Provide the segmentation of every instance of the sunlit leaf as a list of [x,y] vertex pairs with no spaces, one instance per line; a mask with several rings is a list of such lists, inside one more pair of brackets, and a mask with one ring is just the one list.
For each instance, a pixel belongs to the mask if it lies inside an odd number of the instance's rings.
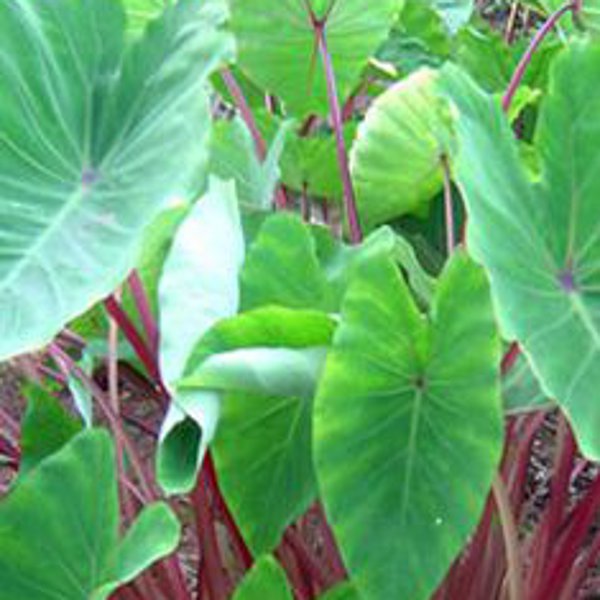
[[479,520],[502,450],[502,418],[498,366],[500,348],[485,273],[461,253],[456,255],[441,275],[429,319],[420,314],[399,271],[386,256],[364,263],[356,273],[343,305],[342,317],[318,392],[315,409],[315,451],[318,480],[328,516],[356,589],[365,600],[388,598],[428,600]]

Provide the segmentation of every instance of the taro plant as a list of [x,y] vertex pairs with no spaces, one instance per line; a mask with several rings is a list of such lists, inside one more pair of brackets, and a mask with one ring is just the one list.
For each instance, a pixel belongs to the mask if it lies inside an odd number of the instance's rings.
[[600,505],[598,382],[600,338],[596,276],[599,247],[600,48],[596,2],[512,2],[504,32],[494,30],[470,0],[178,0],[9,0],[0,7],[0,356],[19,393],[5,381],[0,396],[0,600],[84,599],[245,600],[532,599],[596,597],[600,590],[594,574],[600,551],[596,522]]

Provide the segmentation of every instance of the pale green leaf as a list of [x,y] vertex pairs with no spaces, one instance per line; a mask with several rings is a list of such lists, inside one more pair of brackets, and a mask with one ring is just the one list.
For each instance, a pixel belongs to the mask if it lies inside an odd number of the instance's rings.
[[507,340],[518,340],[542,386],[544,394],[560,403],[572,422],[582,451],[591,458],[600,458],[600,409],[595,397],[600,385],[600,305],[598,301],[600,249],[597,218],[600,205],[600,174],[598,156],[600,131],[600,46],[588,43],[575,43],[557,58],[552,71],[549,90],[542,103],[535,139],[542,172],[541,181],[532,182],[520,160],[516,142],[498,103],[484,94],[466,77],[453,68],[447,72],[444,87],[456,105],[458,143],[455,159],[456,179],[462,189],[469,215],[468,246],[477,260],[484,264],[490,276],[498,317]]
[[294,0],[290,1],[272,0],[231,0],[231,25],[238,42],[238,59],[240,67],[264,89],[281,97],[289,112],[300,117],[312,112],[327,115],[328,108],[325,78],[307,5],[311,7],[318,19],[326,16],[326,29],[330,54],[333,60],[339,94],[343,100],[358,82],[362,70],[380,43],[384,41],[402,5],[402,0],[380,0],[374,3],[369,0],[342,0],[324,3],[317,0]]
[[191,0],[184,0],[157,20],[135,44],[124,43],[125,16],[119,4],[111,0],[58,0],[51,2],[18,0],[0,5],[0,48],[3,76],[0,82],[0,161],[2,168],[0,183],[0,359],[42,346],[65,324],[115,288],[134,264],[136,244],[144,228],[172,196],[189,194],[197,188],[206,160],[206,136],[209,126],[209,112],[203,89],[207,76],[231,51],[231,40],[220,28],[221,23]]

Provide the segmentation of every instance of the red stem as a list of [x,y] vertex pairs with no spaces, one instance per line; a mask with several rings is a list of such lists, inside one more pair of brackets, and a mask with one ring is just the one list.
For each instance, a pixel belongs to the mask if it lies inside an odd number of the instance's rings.
[[350,241],[354,244],[361,243],[363,236],[358,214],[355,194],[349,169],[347,152],[343,135],[343,123],[332,59],[328,49],[326,33],[326,20],[316,20],[312,14],[312,22],[320,53],[325,73],[328,99],[332,124],[335,134],[338,163],[343,184],[345,209],[350,231]]
[[245,541],[221,493],[212,456],[209,451],[206,456],[204,467],[206,471],[207,484],[213,494],[218,509],[229,532],[233,539],[238,550],[241,562],[243,566],[246,570],[250,569],[254,561],[252,554]]
[[571,515],[571,525],[563,535],[563,539],[554,546],[553,559],[548,569],[542,586],[538,590],[538,594],[531,597],[537,600],[543,600],[556,596],[558,591],[564,586],[578,554],[600,507],[600,477],[597,477],[585,497],[577,506]]
[[502,359],[501,366],[501,373],[503,377],[508,374],[515,364],[520,354],[520,349],[518,343],[514,342],[510,346],[508,350],[504,355]]
[[9,437],[14,441],[18,440],[20,436],[20,427],[17,421],[9,414],[7,410],[0,406],[0,425]]
[[343,581],[348,575],[337,545],[335,538],[330,526],[322,503],[318,502],[315,506],[315,510],[319,518],[321,525],[321,532],[323,537],[323,541],[325,553],[331,564],[336,581]]
[[138,357],[150,375],[156,382],[160,382],[160,374],[156,363],[155,358],[130,318],[113,296],[109,296],[104,302],[105,307],[110,316],[115,320]]
[[307,576],[300,566],[294,553],[285,538],[275,552],[275,555],[286,572],[293,589],[296,600],[310,600],[313,596],[313,591]]
[[192,495],[192,501],[196,516],[196,529],[201,551],[199,559],[198,574],[198,598],[202,597],[201,585],[206,585],[207,596],[209,600],[225,600],[229,597],[230,587],[222,562],[222,558],[216,534],[214,523],[214,515],[211,509],[211,492],[208,478],[204,467]]
[[313,585],[317,587],[318,591],[321,592],[326,588],[326,579],[317,560],[310,551],[300,533],[296,527],[292,525],[285,531],[283,539],[288,545],[293,552],[299,565]]
[[450,256],[453,252],[456,244],[455,239],[455,229],[451,177],[449,164],[446,156],[442,156],[441,161],[444,183],[444,200],[445,220],[447,255]]
[[[233,73],[229,68],[221,69],[221,77],[224,83],[232,97],[239,111],[242,118],[249,130],[253,138],[257,155],[262,163],[267,155],[267,147],[264,139],[261,134],[251,109],[242,90],[237,81]],[[280,185],[275,193],[275,204],[278,209],[285,209],[287,206],[287,198],[285,193]]]
[[133,270],[128,279],[128,283],[139,315],[143,326],[145,330],[150,349],[154,357],[155,364],[157,362],[159,349],[159,330],[155,319],[152,313],[150,302],[142,281],[137,270]]
[[248,128],[254,141],[256,152],[261,162],[265,160],[267,153],[267,149],[266,144],[258,128],[256,121],[244,94],[233,73],[229,68],[223,68],[220,73],[222,79],[237,107],[243,120]]
[[554,28],[563,15],[570,11],[577,11],[578,7],[576,2],[571,2],[561,7],[551,15],[538,31],[532,40],[528,48],[522,57],[513,75],[502,100],[502,106],[505,111],[509,109],[515,94],[536,51],[547,36]]

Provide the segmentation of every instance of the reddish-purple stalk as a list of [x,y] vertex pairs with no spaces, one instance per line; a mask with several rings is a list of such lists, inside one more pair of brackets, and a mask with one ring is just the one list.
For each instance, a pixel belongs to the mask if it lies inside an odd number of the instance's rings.
[[2,426],[1,428],[4,433],[14,442],[19,439],[20,435],[20,429],[19,425],[16,420],[12,417],[4,407],[0,406],[0,422]]
[[240,113],[242,119],[248,128],[252,136],[254,143],[257,155],[261,162],[265,160],[267,153],[267,148],[266,143],[261,134],[251,109],[242,90],[237,81],[232,71],[228,68],[223,68],[220,73],[222,79],[233,100]]
[[456,246],[455,235],[454,210],[453,205],[452,186],[452,182],[449,163],[447,158],[444,154],[441,158],[441,162],[444,184],[444,206],[445,218],[446,240],[446,245],[447,255],[450,256],[453,252]]
[[[263,162],[267,155],[267,147],[258,127],[255,118],[243,92],[236,79],[233,73],[229,68],[221,69],[221,77],[224,83],[232,97],[238,109],[243,120],[251,133],[259,160]],[[288,203],[285,192],[280,185],[275,193],[275,206],[279,209],[285,209]]]
[[311,219],[311,205],[307,189],[307,184],[303,182],[300,199],[301,207],[301,212],[304,222],[310,223]]
[[96,383],[77,365],[74,360],[56,344],[52,343],[48,347],[48,352],[60,369],[77,377],[96,399],[110,426],[114,436],[119,438],[119,442],[125,450],[140,485],[143,490],[146,501],[152,501],[158,498],[153,490],[152,486],[134,446],[123,429],[118,416],[114,411],[110,401]]
[[254,558],[241,533],[224,499],[219,486],[215,466],[210,452],[208,452],[205,461],[204,468],[206,472],[207,484],[213,493],[216,505],[231,536],[235,544],[241,564],[247,570],[251,568],[254,562]]
[[152,380],[159,384],[161,377],[155,357],[129,316],[124,310],[119,302],[112,296],[104,300],[104,305],[109,315],[116,321],[129,343],[148,372]]
[[[120,411],[118,369],[118,335],[119,331],[117,323],[113,319],[109,319],[109,327],[107,343],[108,347],[107,364],[108,362],[108,398],[112,411],[120,421]],[[115,449],[118,475],[120,480],[125,477],[124,449],[121,436],[115,436]],[[134,508],[131,502],[131,497],[125,489],[122,495],[123,510],[126,520],[132,520],[134,513]]]
[[203,585],[206,593],[207,600],[224,600],[230,596],[231,586],[223,565],[222,557],[216,534],[214,513],[212,509],[211,486],[204,467],[191,497],[196,517],[196,528],[200,551],[198,573],[198,583],[197,598],[203,598]]
[[323,592],[326,587],[326,579],[320,564],[310,551],[295,525],[290,525],[284,533],[283,541],[291,548],[297,560],[299,565],[306,577],[316,589],[317,593]]
[[16,468],[18,468],[20,460],[20,452],[18,448],[8,439],[2,435],[0,435],[0,454],[4,456],[9,462],[9,466]]
[[128,284],[134,300],[140,319],[145,331],[149,348],[153,355],[155,362],[158,362],[159,342],[159,330],[153,315],[149,299],[138,271],[134,268],[128,279]]
[[522,81],[527,69],[540,45],[557,24],[563,15],[571,11],[577,12],[581,6],[576,2],[570,2],[552,13],[535,35],[526,51],[522,57],[515,71],[502,100],[502,106],[505,111],[508,111],[516,92]]
[[327,36],[326,32],[327,18],[319,19],[311,12],[311,22],[313,27],[324,69],[331,120],[336,142],[336,152],[343,186],[346,217],[348,221],[350,240],[353,244],[358,244],[362,241],[363,237],[359,219],[355,194],[350,172],[346,147],[343,132],[343,122],[332,59],[327,43]]
[[306,574],[302,569],[295,554],[287,542],[283,540],[279,547],[275,550],[274,554],[286,572],[293,590],[296,600],[310,600],[313,596],[312,586]]

